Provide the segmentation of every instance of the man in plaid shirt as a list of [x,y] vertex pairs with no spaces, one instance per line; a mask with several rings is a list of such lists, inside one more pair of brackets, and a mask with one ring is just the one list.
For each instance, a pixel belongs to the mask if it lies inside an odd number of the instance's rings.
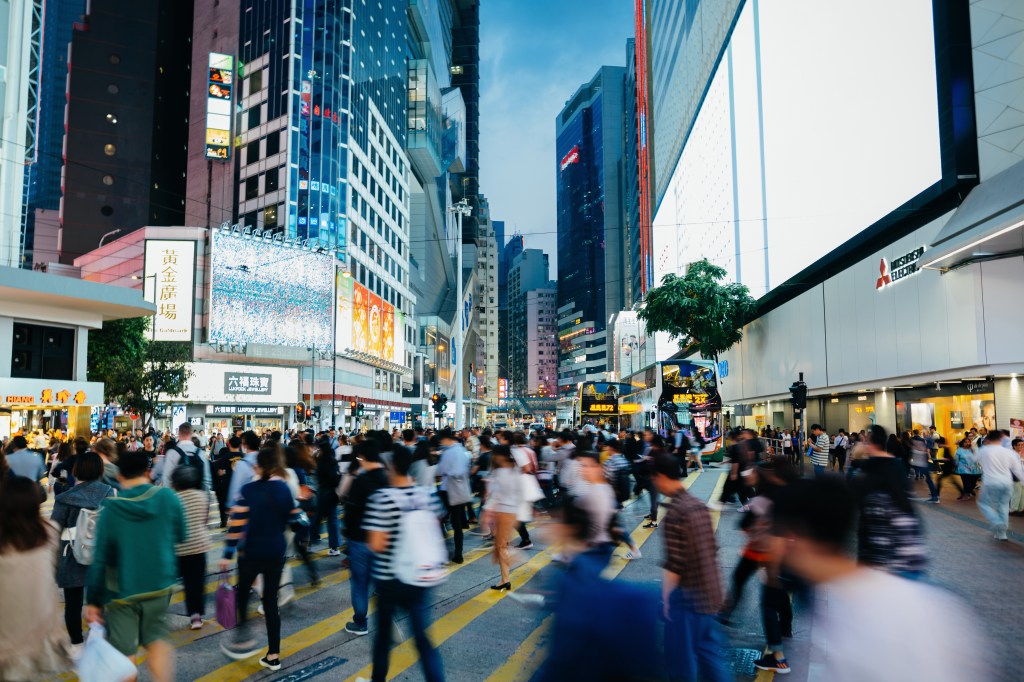
[[724,662],[722,651],[728,646],[715,616],[722,607],[724,595],[717,558],[717,548],[709,511],[703,502],[688,493],[682,482],[682,474],[678,461],[667,453],[656,453],[651,464],[652,482],[660,493],[671,499],[661,524],[665,540],[665,554],[662,589],[663,615],[666,621],[665,644],[669,679],[680,682],[700,679],[715,682],[733,680],[734,676]]

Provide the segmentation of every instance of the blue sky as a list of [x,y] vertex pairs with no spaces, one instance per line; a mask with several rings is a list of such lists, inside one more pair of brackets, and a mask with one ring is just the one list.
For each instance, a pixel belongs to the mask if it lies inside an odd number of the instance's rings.
[[506,239],[518,229],[524,234],[526,248],[541,248],[551,255],[552,278],[556,278],[555,117],[579,86],[591,79],[601,65],[625,65],[625,40],[633,35],[632,0],[481,0],[481,66],[480,161],[481,191],[488,197],[492,219],[506,222]]

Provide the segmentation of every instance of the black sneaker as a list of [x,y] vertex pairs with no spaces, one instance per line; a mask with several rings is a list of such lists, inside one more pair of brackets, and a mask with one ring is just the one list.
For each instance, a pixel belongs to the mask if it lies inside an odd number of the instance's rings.
[[526,550],[531,549],[535,546],[531,541],[522,540],[517,546],[518,549]]
[[783,675],[789,674],[791,670],[785,659],[777,659],[773,654],[765,654],[762,658],[754,662],[754,666],[760,670],[772,671],[776,674]]
[[260,665],[273,671],[277,671],[281,669],[281,662],[280,658],[270,660],[265,656],[259,660]]
[[349,633],[361,636],[368,634],[368,624],[357,624],[355,621],[346,623],[344,630]]
[[222,653],[235,660],[243,660],[257,654],[261,649],[256,640],[252,639],[239,642],[233,642],[221,645]]

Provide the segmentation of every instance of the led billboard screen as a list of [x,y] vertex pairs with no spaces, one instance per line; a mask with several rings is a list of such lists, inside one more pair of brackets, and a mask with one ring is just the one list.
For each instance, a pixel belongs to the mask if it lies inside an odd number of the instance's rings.
[[405,365],[405,352],[404,345],[405,325],[404,314],[357,282],[339,273],[337,277],[337,329],[336,346],[339,352],[350,351],[367,354],[385,361]]
[[215,229],[212,233],[210,254],[211,290],[209,332],[210,342],[231,342],[312,348],[327,350],[331,348],[331,317],[335,266],[333,255],[288,246],[258,237],[248,236]]
[[234,73],[234,56],[210,52],[208,64],[206,140],[206,158],[226,160],[230,157],[231,145],[232,94],[235,82]]
[[744,4],[653,223],[655,285],[666,273],[682,273],[688,263],[705,257],[721,266],[759,298],[790,280],[943,180],[932,0],[864,0],[855,4],[838,0],[790,0]]

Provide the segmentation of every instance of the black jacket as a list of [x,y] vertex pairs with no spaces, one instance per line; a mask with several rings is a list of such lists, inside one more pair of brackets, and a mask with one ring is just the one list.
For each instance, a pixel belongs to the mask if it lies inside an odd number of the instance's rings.
[[369,498],[377,491],[388,486],[389,482],[384,468],[361,472],[354,480],[346,498],[344,511],[345,517],[344,536],[351,541],[366,543],[366,532],[363,528],[362,524]]

